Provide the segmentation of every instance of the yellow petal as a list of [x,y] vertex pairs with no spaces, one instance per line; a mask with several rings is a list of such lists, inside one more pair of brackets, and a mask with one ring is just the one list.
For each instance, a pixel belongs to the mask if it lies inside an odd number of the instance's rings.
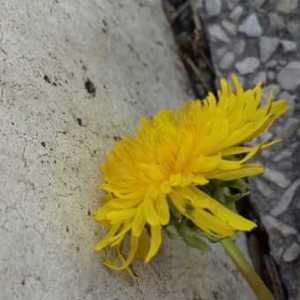
[[205,212],[204,208],[191,207],[190,203],[181,195],[177,192],[173,192],[170,196],[174,204],[180,213],[190,220],[201,229],[204,233],[208,235],[208,237],[215,238],[220,238],[232,235],[234,231],[231,227],[225,224],[216,218],[217,217],[211,218],[208,213],[209,212]]
[[115,224],[117,225],[113,225],[107,234],[95,245],[95,251],[99,252],[100,251],[111,243],[111,239],[119,229],[121,225],[119,224]]
[[177,171],[181,171],[184,167],[187,162],[191,157],[191,153],[193,149],[194,143],[194,137],[192,134],[184,133],[182,138],[181,143],[179,146],[179,149],[177,155],[177,159],[175,165],[175,170]]
[[220,162],[221,158],[221,157],[218,153],[217,155],[211,156],[207,156],[199,155],[192,165],[192,171],[196,173],[202,173],[210,171],[216,168]]
[[250,231],[257,225],[251,221],[244,218],[233,212],[219,202],[197,188],[195,187],[190,187],[188,188],[178,188],[175,193],[174,191],[170,196],[178,210],[184,215],[191,220],[205,232],[216,236],[223,237],[232,235],[235,230]]
[[109,202],[111,203],[110,204],[113,208],[120,209],[124,209],[136,206],[140,201],[140,199],[139,198],[133,199],[120,199],[116,198],[112,200],[114,201]]
[[137,237],[139,237],[143,231],[145,226],[146,220],[144,212],[144,208],[143,205],[141,205],[137,208],[135,217],[133,221],[132,228],[132,234]]
[[238,95],[243,93],[243,88],[240,83],[237,75],[236,74],[232,74],[231,77],[232,81],[234,84],[236,91],[236,92]]
[[288,109],[288,105],[286,100],[282,99],[280,100],[278,100],[272,103],[271,112],[271,113],[277,117],[278,117],[284,114]]
[[158,251],[161,244],[161,226],[159,225],[154,225],[156,226],[151,226],[151,237],[150,248],[148,253],[145,259],[145,262],[149,262],[150,260],[157,252]]
[[[249,220],[233,212],[225,206],[220,203],[216,200],[211,197],[207,194],[195,187],[191,187],[190,189],[194,193],[195,197],[194,199],[198,199],[199,204],[200,206],[202,201],[207,203],[206,209],[207,207],[212,213],[225,222],[231,226],[236,230],[240,230],[247,231],[252,230],[255,226],[256,228],[256,224]],[[197,205],[195,201],[194,203]]]
[[192,220],[199,228],[204,229],[204,232],[217,238],[229,237],[230,236],[235,233],[235,229],[221,220],[221,219],[217,218],[206,211],[201,209],[195,209],[192,219]]
[[237,160],[236,161],[232,160],[228,160],[222,159],[219,164],[218,167],[219,170],[223,170],[227,172],[227,171],[236,169],[241,167],[241,163]]
[[169,223],[170,216],[169,212],[169,208],[167,200],[166,195],[162,194],[159,197],[159,198],[156,203],[156,209],[158,213],[160,219],[160,223],[161,225],[165,225]]
[[146,197],[145,201],[144,199],[144,205],[143,203],[144,209],[144,214],[146,218],[146,221],[151,225],[156,225],[160,224],[160,220],[158,214],[155,209],[154,206],[153,202],[157,200],[149,197]]
[[204,185],[208,183],[210,181],[208,180],[202,175],[195,175],[197,176],[193,176],[191,179],[191,182],[189,182],[197,185]]
[[222,170],[209,173],[205,176],[209,179],[217,179],[226,181],[228,180],[232,180],[245,177],[257,175],[263,173],[264,169],[260,164],[246,164],[239,167],[241,168],[230,170],[226,170],[224,171]]
[[94,216],[95,220],[99,222],[107,219],[107,214],[109,210],[108,210],[104,207],[100,207],[102,208],[97,209],[94,214]]
[[231,147],[224,150],[222,150],[222,156],[230,156],[240,154],[248,153],[252,151],[253,147],[247,146],[233,146],[235,147]]
[[136,212],[136,209],[132,209],[134,208],[130,209],[115,210],[107,213],[107,219],[111,222],[109,223],[113,224],[119,223],[134,216]]
[[149,250],[150,244],[150,238],[148,233],[147,230],[144,229],[142,233],[139,238],[138,245],[138,249],[136,255],[137,257],[143,259],[144,261]]
[[[122,263],[125,264],[126,262],[126,260],[121,252],[121,250],[122,244],[120,244],[117,248],[117,254]],[[129,265],[126,269],[126,270],[133,279],[136,279],[137,277],[137,275],[135,274],[130,266]]]
[[120,271],[126,269],[130,265],[134,258],[137,250],[138,244],[138,238],[137,238],[132,235],[130,241],[129,252],[127,258],[123,260],[121,266],[117,266],[113,264],[109,261],[105,261],[104,264],[105,265],[109,268],[116,271]]

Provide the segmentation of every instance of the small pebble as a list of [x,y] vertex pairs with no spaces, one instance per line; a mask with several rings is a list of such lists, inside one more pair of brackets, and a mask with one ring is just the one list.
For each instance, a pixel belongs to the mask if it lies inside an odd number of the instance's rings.
[[259,42],[260,48],[260,56],[262,61],[265,62],[273,55],[279,45],[280,40],[276,37],[272,37],[264,36],[260,38],[260,44]]
[[219,0],[206,0],[205,2],[205,6],[206,12],[209,17],[213,17],[219,15],[221,11],[222,5],[221,1]]
[[283,88],[290,91],[294,91],[300,84],[300,62],[298,61],[294,61],[292,62],[291,62],[285,67],[281,70],[277,76],[277,80],[282,88]]
[[234,52],[239,55],[243,53],[245,49],[246,43],[243,39],[240,39],[240,40],[235,43],[234,42],[233,48]]
[[277,7],[277,11],[278,11],[285,14],[290,14],[294,12],[297,8],[298,0],[280,0],[282,1],[278,1]]
[[278,216],[286,211],[293,200],[295,195],[297,191],[300,186],[300,179],[298,179],[286,190],[282,196],[280,201],[277,203],[276,207],[272,209],[270,213],[274,216]]
[[274,162],[278,162],[285,159],[290,158],[292,156],[292,152],[290,150],[286,149],[284,150],[275,156],[273,159]]
[[281,44],[284,51],[285,52],[291,52],[297,50],[297,43],[293,41],[285,40],[281,40]]
[[267,62],[266,66],[269,68],[273,68],[276,67],[277,63],[278,65],[277,61],[273,60],[269,60],[271,61]]
[[236,6],[232,11],[230,14],[229,18],[230,16],[230,20],[231,19],[235,22],[237,22],[239,20],[243,13],[243,8],[240,6]]
[[257,189],[265,198],[269,199],[274,197],[274,192],[267,183],[266,184],[263,180],[256,178],[255,181],[255,185]]
[[262,33],[262,29],[256,14],[251,14],[250,16],[245,19],[239,27],[239,31],[246,34],[247,36],[252,37],[259,37]]
[[299,257],[300,253],[300,246],[297,242],[293,242],[287,249],[283,254],[283,256],[282,257],[285,262],[289,263],[294,261]]
[[209,33],[214,40],[218,40],[227,43],[229,43],[230,40],[225,32],[220,26],[215,24],[215,25],[210,26],[208,32],[209,30]]
[[222,23],[222,25],[228,33],[233,34],[231,35],[235,35],[237,31],[236,26],[230,22],[226,20],[225,19]]
[[294,35],[298,33],[299,31],[299,22],[297,21],[292,21],[288,22],[288,23],[286,27],[287,27],[287,28],[290,33],[290,34]]
[[233,53],[232,52],[228,52],[224,55],[223,55],[222,59],[220,61],[220,68],[223,69],[227,69],[231,67],[233,63],[235,58]]
[[266,215],[262,217],[262,221],[267,230],[270,230],[275,229],[279,232],[285,237],[292,235],[296,235],[299,233],[294,228],[282,222],[281,222],[272,216],[270,215]]
[[274,72],[270,71],[269,71],[267,75],[268,79],[268,80],[273,81],[274,80],[276,75],[275,74]]
[[291,117],[287,119],[283,127],[279,128],[279,135],[286,140],[287,140],[292,137],[293,137],[299,127],[299,120],[296,118]]
[[238,72],[242,75],[253,73],[255,71],[256,71],[260,64],[259,60],[257,58],[253,57],[248,57],[243,60],[239,62],[236,63],[235,66]]
[[271,27],[277,30],[280,30],[284,28],[285,26],[284,21],[282,17],[275,13],[270,13],[269,15],[269,19]]
[[276,170],[272,169],[266,167],[264,172],[263,177],[280,187],[283,188],[285,188],[289,186],[290,182],[291,181],[287,179],[284,174]]
[[260,8],[263,4],[264,6],[264,4],[266,0],[254,0],[255,7],[258,8]]
[[264,72],[260,72],[254,77],[253,82],[255,84],[259,83],[257,82],[261,82],[265,83],[266,81],[266,73]]
[[287,114],[288,116],[292,116],[294,114],[295,110],[295,100],[296,96],[289,93],[285,91],[281,93],[280,93],[278,97],[281,99],[285,99],[288,103],[288,109]]

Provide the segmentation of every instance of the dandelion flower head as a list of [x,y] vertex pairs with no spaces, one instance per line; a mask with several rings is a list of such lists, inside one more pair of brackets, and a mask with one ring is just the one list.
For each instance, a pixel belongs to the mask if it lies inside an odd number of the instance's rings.
[[[156,255],[162,241],[162,228],[170,222],[170,203],[184,216],[191,221],[208,237],[219,239],[231,236],[238,231],[250,231],[257,225],[237,214],[200,189],[212,180],[227,181],[263,173],[263,165],[248,162],[257,152],[272,144],[272,141],[267,143],[247,144],[267,130],[276,118],[282,115],[287,109],[286,101],[282,99],[273,101],[271,92],[266,101],[262,104],[262,85],[258,84],[252,89],[244,90],[236,76],[232,76],[234,87],[227,80],[221,80],[217,97],[211,93],[202,101],[196,100],[188,102],[176,110],[161,110],[152,118],[142,118],[135,134],[125,137],[115,145],[108,154],[102,167],[103,181],[101,188],[106,194],[104,203],[95,213],[95,219],[108,228],[107,234],[95,246],[96,251],[108,248],[116,253],[117,260],[106,259],[105,264],[112,269],[121,270],[128,268],[136,255],[140,255],[147,262]],[[124,247],[126,239],[129,245]],[[126,255],[123,248],[128,248]]]

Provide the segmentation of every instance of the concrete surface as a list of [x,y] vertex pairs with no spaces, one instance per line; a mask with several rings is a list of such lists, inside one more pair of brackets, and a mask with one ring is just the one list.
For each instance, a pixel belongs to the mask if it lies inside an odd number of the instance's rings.
[[130,131],[142,114],[151,114],[162,107],[175,106],[190,96],[188,84],[178,58],[175,54],[170,32],[158,1],[51,0],[47,1],[35,0],[0,0],[0,231],[0,300],[71,300],[184,299],[197,300],[227,299],[238,300],[253,299],[250,292],[222,252],[216,248],[212,253],[204,255],[187,248],[178,241],[166,241],[160,255],[149,265],[135,264],[141,279],[133,281],[124,274],[111,273],[101,265],[99,256],[92,251],[94,244],[103,233],[93,220],[90,213],[99,205],[100,193],[96,190],[99,179],[98,166],[105,152],[120,135]]

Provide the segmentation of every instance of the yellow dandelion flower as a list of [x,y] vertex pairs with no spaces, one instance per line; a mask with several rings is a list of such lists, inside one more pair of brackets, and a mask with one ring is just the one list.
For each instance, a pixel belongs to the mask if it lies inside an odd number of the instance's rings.
[[[184,216],[201,229],[208,237],[219,239],[232,236],[236,231],[250,231],[256,226],[253,222],[240,216],[201,190],[201,186],[205,185],[211,180],[215,179],[227,181],[263,173],[263,167],[259,164],[247,162],[259,151],[274,142],[245,146],[244,143],[251,141],[267,130],[274,120],[287,110],[286,100],[273,101],[271,93],[264,104],[261,103],[262,95],[262,85],[258,84],[252,89],[244,90],[238,81],[237,77],[233,75],[234,90],[227,81],[221,79],[221,88],[218,92],[217,98],[211,93],[202,101],[190,101],[177,110],[162,110],[150,119],[142,118],[135,135],[125,137],[113,147],[101,169],[103,174],[103,183],[100,187],[109,195],[103,205],[95,212],[95,219],[109,227],[107,234],[95,247],[96,252],[108,247],[114,250],[119,263],[107,259],[105,264],[115,270],[127,269],[136,255],[142,255],[146,263],[159,251],[162,240],[162,227],[168,224],[170,219],[170,202]],[[129,249],[125,258],[123,248]]]

